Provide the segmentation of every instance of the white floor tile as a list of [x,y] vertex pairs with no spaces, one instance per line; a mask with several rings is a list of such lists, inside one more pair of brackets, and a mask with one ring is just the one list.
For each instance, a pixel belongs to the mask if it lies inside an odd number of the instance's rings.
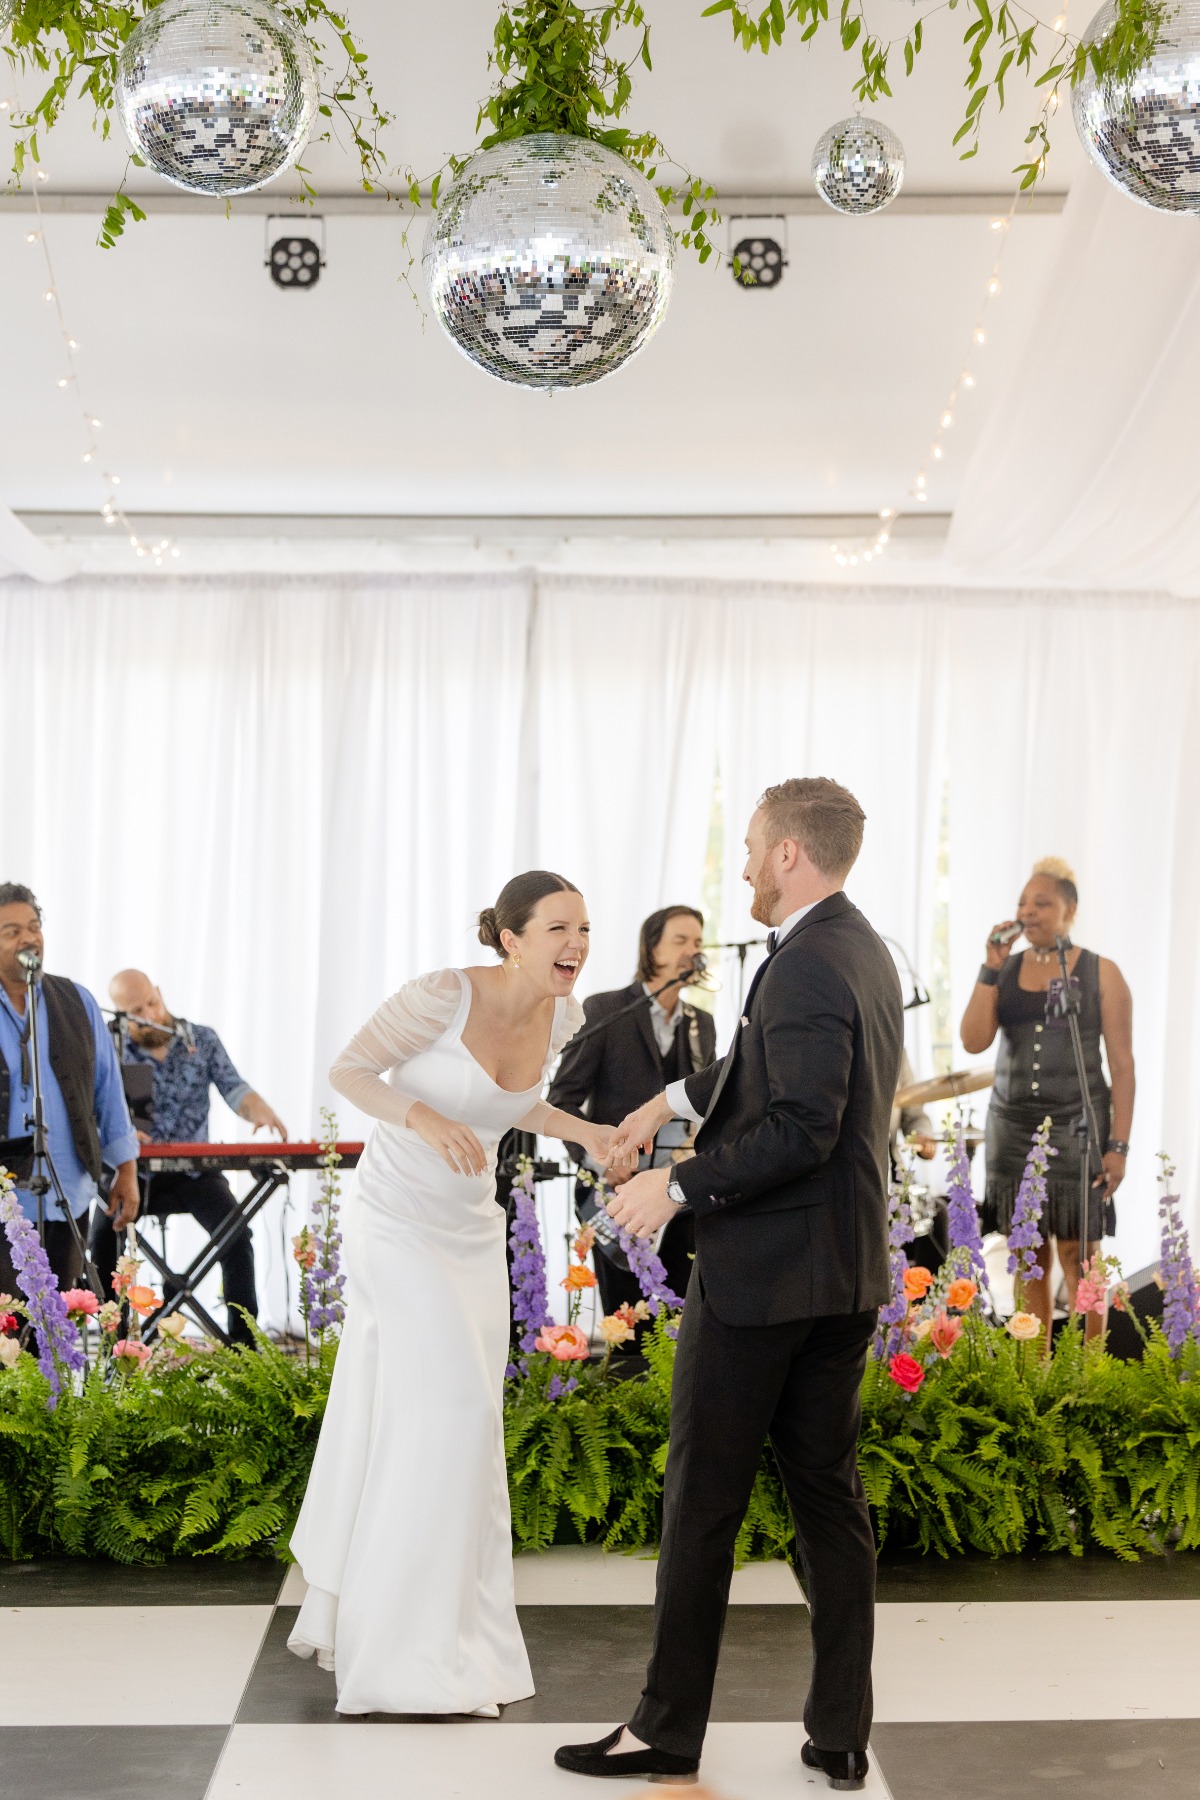
[[231,1723],[272,1613],[266,1606],[41,1607],[4,1609],[0,1614],[0,1725],[195,1725]]
[[[587,1800],[594,1784],[553,1767],[553,1751],[561,1742],[588,1741],[600,1734],[595,1725],[519,1725],[458,1723],[451,1725],[235,1726],[206,1800],[329,1800],[330,1794],[377,1794],[425,1800]],[[701,1774],[706,1791],[719,1800],[790,1800],[829,1793],[824,1779],[804,1769],[798,1758],[805,1734],[799,1725],[727,1724],[709,1728]],[[694,1793],[694,1789],[613,1780],[603,1783],[606,1800]],[[892,1800],[886,1785],[874,1767],[865,1792],[868,1800]]]
[[[520,1555],[514,1558],[516,1602],[523,1605],[653,1605],[657,1563],[654,1557],[609,1553],[592,1546],[556,1546],[543,1553]],[[735,1572],[730,1595],[731,1604],[804,1604],[804,1596],[786,1562],[749,1564]],[[298,1565],[290,1566],[278,1602],[283,1605],[301,1605],[308,1589]]]
[[884,1604],[877,1607],[874,1669],[876,1722],[1083,1719],[1200,1718],[1200,1601]]
[[[657,1563],[655,1558],[604,1551],[592,1546],[557,1546],[544,1553],[517,1556],[514,1560],[517,1604],[535,1605],[630,1604],[653,1605]],[[803,1595],[787,1563],[777,1562],[746,1565],[735,1573],[731,1590],[731,1604],[803,1604]]]

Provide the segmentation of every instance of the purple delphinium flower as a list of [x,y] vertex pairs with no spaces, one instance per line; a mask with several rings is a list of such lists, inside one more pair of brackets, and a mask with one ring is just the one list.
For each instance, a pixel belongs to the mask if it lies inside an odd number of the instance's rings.
[[547,1389],[547,1399],[553,1401],[576,1390],[578,1386],[577,1378],[572,1376],[565,1379],[556,1373],[552,1377]]
[[890,1184],[888,1209],[889,1227],[889,1262],[892,1279],[892,1299],[880,1310],[873,1348],[876,1358],[889,1358],[901,1348],[904,1337],[903,1324],[908,1314],[909,1302],[904,1280],[909,1264],[904,1246],[914,1240],[910,1204],[911,1171],[906,1169],[903,1180]]
[[1159,1207],[1162,1231],[1161,1246],[1161,1274],[1164,1289],[1163,1326],[1172,1357],[1179,1357],[1189,1336],[1196,1337],[1198,1322],[1198,1283],[1190,1252],[1189,1236],[1179,1211],[1179,1195],[1168,1190],[1175,1171],[1165,1156],[1160,1156],[1162,1190]]
[[340,1267],[342,1236],[338,1227],[338,1166],[342,1159],[336,1148],[336,1118],[331,1112],[322,1111],[325,1134],[323,1140],[322,1177],[313,1211],[312,1233],[317,1249],[317,1261],[302,1277],[303,1299],[310,1328],[320,1332],[342,1324],[345,1316],[344,1288],[345,1276]]
[[966,1147],[964,1126],[960,1117],[952,1134],[947,1133],[947,1147],[950,1153],[950,1166],[947,1199],[950,1248],[967,1251],[963,1273],[969,1274],[984,1288],[987,1284],[987,1273],[983,1255],[978,1213],[971,1183],[970,1161]]
[[526,1356],[534,1351],[537,1337],[543,1326],[553,1323],[548,1301],[545,1261],[536,1206],[533,1163],[523,1158],[511,1190],[514,1210],[509,1239],[512,1255],[512,1314],[519,1333],[519,1347]]
[[681,1310],[685,1301],[668,1286],[665,1266],[655,1252],[651,1240],[633,1237],[618,1226],[618,1241],[628,1260],[630,1269],[636,1278],[652,1315],[657,1316],[664,1305],[674,1311]]
[[62,1390],[63,1371],[80,1371],[86,1367],[86,1358],[78,1331],[71,1322],[56,1279],[34,1225],[21,1210],[14,1185],[7,1179],[0,1181],[0,1214],[9,1242],[13,1267],[28,1307],[28,1318],[36,1334],[39,1366],[51,1385],[50,1406],[55,1407]]
[[1041,1277],[1044,1272],[1037,1260],[1037,1253],[1044,1241],[1040,1226],[1047,1198],[1046,1177],[1049,1157],[1058,1153],[1048,1144],[1052,1121],[1048,1115],[1034,1135],[1015,1202],[1013,1218],[1007,1239],[1009,1248],[1007,1270],[1014,1278],[1014,1290],[1019,1304],[1024,1285]]

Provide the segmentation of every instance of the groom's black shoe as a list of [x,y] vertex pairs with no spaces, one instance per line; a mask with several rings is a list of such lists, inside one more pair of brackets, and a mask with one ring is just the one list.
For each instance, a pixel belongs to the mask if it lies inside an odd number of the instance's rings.
[[615,1754],[607,1754],[619,1740],[624,1727],[619,1725],[612,1733],[597,1742],[562,1746],[555,1753],[554,1762],[561,1768],[587,1776],[614,1778],[644,1777],[653,1782],[691,1783],[696,1777],[699,1762],[677,1754],[650,1748]]
[[818,1749],[808,1740],[801,1750],[801,1760],[807,1767],[820,1770],[825,1774],[832,1788],[844,1791],[858,1791],[864,1788],[869,1766],[867,1755],[862,1751],[827,1751]]

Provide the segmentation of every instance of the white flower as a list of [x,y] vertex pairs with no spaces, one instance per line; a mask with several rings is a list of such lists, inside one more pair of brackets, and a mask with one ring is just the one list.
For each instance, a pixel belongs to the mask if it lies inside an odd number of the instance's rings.
[[15,1337],[3,1336],[0,1340],[0,1364],[8,1368],[12,1368],[22,1353],[19,1342]]
[[1024,1311],[1017,1311],[1007,1320],[1005,1328],[1012,1337],[1020,1341],[1032,1340],[1038,1336],[1043,1328],[1041,1322],[1036,1316]]

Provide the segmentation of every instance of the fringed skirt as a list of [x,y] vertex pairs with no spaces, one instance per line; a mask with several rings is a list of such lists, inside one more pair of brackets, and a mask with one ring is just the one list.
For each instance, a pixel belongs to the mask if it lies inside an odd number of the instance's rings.
[[[986,1185],[980,1220],[985,1231],[993,1230],[1007,1235],[1012,1224],[1016,1200],[1033,1137],[1046,1115],[1046,1108],[1000,1102],[993,1096],[988,1112],[986,1128]],[[1080,1235],[1080,1153],[1075,1128],[1079,1108],[1054,1110],[1049,1145],[1053,1152],[1047,1176],[1047,1201],[1041,1227],[1043,1236],[1078,1242]],[[1087,1240],[1096,1241],[1114,1234],[1116,1226],[1115,1203],[1091,1189],[1087,1209]],[[1110,1104],[1107,1092],[1091,1096],[1102,1144],[1107,1139],[1110,1126]]]

